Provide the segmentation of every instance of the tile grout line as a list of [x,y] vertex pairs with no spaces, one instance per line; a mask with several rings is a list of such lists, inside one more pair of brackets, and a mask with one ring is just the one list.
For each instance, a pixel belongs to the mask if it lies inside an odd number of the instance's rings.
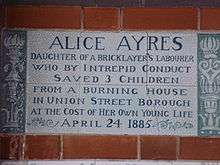
[[118,17],[119,21],[118,19],[119,23],[119,30],[122,31],[123,29],[123,12],[122,8],[119,8],[119,19]]
[[121,30],[121,8],[116,9],[118,10],[117,14],[118,12],[117,21],[118,26],[117,29],[120,30]]
[[22,153],[21,159],[24,160],[25,160],[25,155],[26,141],[26,135],[25,134],[21,135],[23,136],[23,143],[22,148],[22,152],[21,155]]
[[176,141],[176,160],[179,160],[180,150],[180,137],[175,137],[177,138]]
[[141,160],[141,140],[140,136],[137,136],[137,159],[140,160]]
[[59,160],[63,160],[63,135],[60,135],[60,156]]
[[80,16],[81,14],[80,19],[80,25],[81,23],[80,28],[82,31],[84,28],[84,7],[81,7]]
[[199,8],[197,8],[197,30],[201,30],[201,9]]

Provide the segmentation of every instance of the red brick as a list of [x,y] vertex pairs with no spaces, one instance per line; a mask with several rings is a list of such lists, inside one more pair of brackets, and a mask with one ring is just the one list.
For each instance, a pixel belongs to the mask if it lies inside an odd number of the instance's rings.
[[26,28],[73,28],[77,29],[81,27],[81,9],[80,7],[68,6],[37,6],[24,5],[20,6],[8,6],[7,9],[7,26],[11,28],[17,27]]
[[4,160],[2,159],[9,160],[19,160],[21,158],[22,152],[22,136],[16,135],[0,135],[0,160]]
[[64,153],[63,157],[66,159],[136,159],[137,157],[137,141],[136,137],[130,136],[64,136],[64,150],[63,148]]
[[27,135],[26,138],[25,158],[26,159],[59,159],[60,149],[60,137],[58,136],[53,136],[55,135],[48,136],[44,135],[38,136]]
[[0,28],[4,26],[4,21],[5,9],[4,11],[5,7],[2,5],[0,5]]
[[174,160],[176,159],[176,148],[177,142],[176,137],[160,136],[145,136],[141,137],[141,159],[155,159]]
[[190,137],[182,137],[180,140],[180,159],[197,160],[220,160],[220,138],[208,138]]
[[89,7],[84,9],[84,27],[85,29],[104,30],[116,30],[119,28],[118,17],[119,12],[118,9],[114,8],[93,8]]
[[206,29],[219,30],[220,28],[220,8],[203,8],[205,9],[201,9],[201,29]]
[[124,9],[123,10],[123,28],[126,29],[159,29],[163,30],[176,29],[196,29],[197,27],[197,10],[192,8],[126,8]]

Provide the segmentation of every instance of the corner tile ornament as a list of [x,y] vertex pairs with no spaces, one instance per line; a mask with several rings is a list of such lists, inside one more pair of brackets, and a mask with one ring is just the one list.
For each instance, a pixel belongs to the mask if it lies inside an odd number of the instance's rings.
[[1,89],[1,101],[2,103],[0,109],[0,132],[13,132],[17,133],[25,131],[25,91],[26,69],[26,31],[4,31],[2,39],[2,51],[1,70],[1,85],[0,83]]
[[220,34],[211,34],[213,35],[205,34],[199,34],[198,39],[199,44],[198,53],[198,109],[198,122],[199,130],[198,134],[207,136],[212,135],[220,135]]

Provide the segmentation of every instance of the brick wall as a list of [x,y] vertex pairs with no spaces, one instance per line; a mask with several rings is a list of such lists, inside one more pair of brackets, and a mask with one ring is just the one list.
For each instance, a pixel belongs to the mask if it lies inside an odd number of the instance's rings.
[[[220,138],[214,137],[188,137],[166,136],[134,136],[84,135],[48,135],[0,134],[0,159],[21,160],[30,160],[47,159],[51,160],[74,159],[130,159],[145,160],[149,159],[160,160],[220,160]],[[132,30],[136,31],[143,30],[220,30],[220,8],[177,7],[173,8],[159,8],[115,7],[97,7],[63,6],[57,6],[47,5],[43,6],[25,5],[2,5],[0,8],[0,19],[1,27],[12,28],[50,28],[61,29],[102,30],[100,31],[108,30],[112,31],[127,30]]]

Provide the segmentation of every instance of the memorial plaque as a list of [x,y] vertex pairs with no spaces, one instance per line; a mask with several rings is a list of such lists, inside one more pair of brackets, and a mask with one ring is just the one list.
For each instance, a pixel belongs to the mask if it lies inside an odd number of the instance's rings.
[[204,135],[220,135],[220,129],[220,37],[219,33],[204,33],[192,31],[132,32],[105,32],[69,31],[21,30],[4,30],[2,36],[1,77],[1,96],[2,102],[0,114],[0,132],[54,133],[81,133],[104,134],[171,135],[189,136]]

